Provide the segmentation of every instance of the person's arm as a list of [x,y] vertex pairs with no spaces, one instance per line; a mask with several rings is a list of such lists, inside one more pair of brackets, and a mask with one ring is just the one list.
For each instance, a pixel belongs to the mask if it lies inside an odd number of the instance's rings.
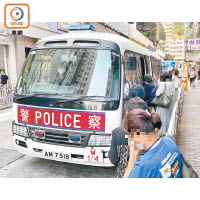
[[128,142],[126,138],[125,137],[125,132],[123,128],[119,127],[115,129],[114,129],[112,133],[111,148],[110,146],[109,154],[109,158],[110,162],[114,165],[117,165],[118,159],[119,161],[118,152],[118,148],[116,148],[120,145],[128,145]]
[[148,84],[146,84],[144,88],[145,94],[144,100],[146,101],[149,100],[150,96],[150,88]]
[[127,167],[124,174],[124,178],[127,178],[132,170],[134,170],[134,165],[137,160],[138,156],[140,151],[139,148],[134,147],[134,145],[132,141],[129,143],[130,151],[129,161]]
[[153,74],[153,79],[156,87],[157,85],[158,87],[159,83],[157,79],[155,74]]
[[117,145],[116,142],[116,133],[115,135],[113,131],[111,141],[111,146],[109,152],[109,158],[110,162],[114,165],[117,165],[118,159]]
[[160,84],[156,92],[156,96],[159,96],[164,93],[164,84],[166,83],[160,83]]

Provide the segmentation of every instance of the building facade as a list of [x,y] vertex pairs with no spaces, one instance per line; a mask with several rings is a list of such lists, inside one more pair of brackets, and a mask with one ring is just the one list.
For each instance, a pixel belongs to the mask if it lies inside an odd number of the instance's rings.
[[165,40],[165,33],[163,23],[159,22],[137,22],[137,30],[144,34],[144,35],[152,41],[155,47],[160,47],[159,44],[161,40]]
[[[182,65],[184,61],[184,39],[177,39],[177,37],[184,38],[184,33],[182,33],[181,25],[182,25],[181,23],[177,23],[177,24],[173,22],[165,22],[163,23],[166,36],[166,40],[165,41],[161,41],[160,44],[164,50],[166,54],[169,54],[174,57],[174,59],[177,63],[177,65]],[[175,36],[176,34],[176,38]]]
[[172,22],[164,22],[164,24],[163,22],[166,36],[166,41],[170,40],[174,40],[174,23]]
[[184,41],[182,40],[169,40],[165,41],[165,51],[166,53],[171,55],[173,56],[175,61],[179,62],[183,62],[184,58]]

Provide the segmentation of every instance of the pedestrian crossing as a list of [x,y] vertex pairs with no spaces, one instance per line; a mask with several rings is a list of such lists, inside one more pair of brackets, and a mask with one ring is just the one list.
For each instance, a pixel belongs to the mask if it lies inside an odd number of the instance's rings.
[[11,120],[13,119],[14,115],[12,111],[7,111],[9,112],[1,113],[0,114],[0,122],[4,121]]

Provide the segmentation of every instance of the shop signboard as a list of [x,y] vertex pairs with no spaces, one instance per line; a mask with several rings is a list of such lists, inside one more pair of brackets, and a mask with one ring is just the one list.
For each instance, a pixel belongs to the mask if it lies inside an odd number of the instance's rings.
[[185,51],[187,51],[200,50],[200,38],[195,38],[197,39],[189,39],[185,40],[184,47]]
[[185,60],[187,61],[189,61],[192,62],[190,61],[195,62],[200,61],[200,52],[198,51],[186,51],[185,56]]

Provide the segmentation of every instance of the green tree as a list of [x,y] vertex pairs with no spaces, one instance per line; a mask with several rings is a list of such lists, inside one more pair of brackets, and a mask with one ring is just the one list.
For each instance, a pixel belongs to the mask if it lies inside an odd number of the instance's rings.
[[149,31],[145,31],[147,32],[141,32],[145,37],[150,38],[151,36],[151,32]]
[[165,56],[164,60],[167,61],[173,61],[174,60],[174,56],[173,56],[170,54],[165,54]]
[[200,22],[198,22],[198,29],[197,34],[197,38],[200,38]]
[[182,40],[184,39],[185,25],[183,22],[176,22],[178,23],[174,23],[174,39],[177,40],[177,39]]

